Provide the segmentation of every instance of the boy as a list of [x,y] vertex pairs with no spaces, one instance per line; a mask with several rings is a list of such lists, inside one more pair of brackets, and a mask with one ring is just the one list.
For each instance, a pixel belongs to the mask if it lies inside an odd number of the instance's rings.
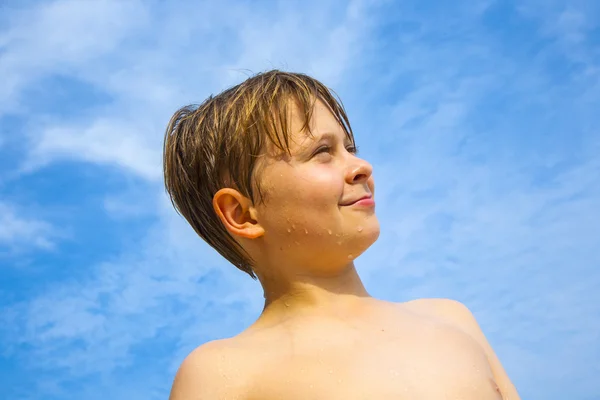
[[264,290],[265,306],[257,321],[236,337],[206,343],[192,352],[183,362],[173,383],[170,400],[244,400],[463,399],[520,399],[517,393],[469,310],[458,302],[439,299],[426,299],[397,304],[370,298],[357,273],[353,261],[379,237],[379,225],[375,214],[374,183],[371,164],[357,157],[353,134],[343,107],[323,84],[305,75],[272,71],[256,75],[198,106],[181,108],[173,117],[166,131],[164,155],[165,183],[174,205],[201,237],[238,268],[259,280]]

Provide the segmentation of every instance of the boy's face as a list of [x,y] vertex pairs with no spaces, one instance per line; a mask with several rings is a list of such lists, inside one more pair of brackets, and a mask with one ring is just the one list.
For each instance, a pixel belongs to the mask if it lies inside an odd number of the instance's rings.
[[313,138],[306,132],[301,130],[303,123],[298,111],[293,112],[291,124],[291,157],[278,157],[269,154],[263,159],[258,179],[264,193],[264,204],[255,205],[258,215],[257,222],[266,230],[263,239],[271,265],[285,264],[293,268],[301,268],[301,272],[321,275],[334,274],[366,250],[379,237],[379,224],[375,215],[374,194],[374,183],[371,164],[355,156],[352,143],[348,140],[342,128],[327,107],[322,102],[317,102],[310,123]]

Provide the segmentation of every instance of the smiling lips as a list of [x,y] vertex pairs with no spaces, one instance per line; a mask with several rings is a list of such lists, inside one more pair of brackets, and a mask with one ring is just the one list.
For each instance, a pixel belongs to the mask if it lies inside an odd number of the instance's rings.
[[343,206],[348,206],[355,205],[360,206],[371,207],[375,205],[375,202],[371,194],[369,194],[355,200],[341,204]]

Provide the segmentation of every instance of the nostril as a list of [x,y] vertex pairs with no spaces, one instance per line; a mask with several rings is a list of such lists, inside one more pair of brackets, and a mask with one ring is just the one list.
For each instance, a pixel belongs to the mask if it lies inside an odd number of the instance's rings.
[[356,174],[353,180],[354,182],[358,182],[366,179],[367,177],[367,175],[365,174]]
[[355,165],[349,170],[346,176],[346,180],[349,184],[353,184],[367,181],[371,174],[371,170],[369,164],[362,164]]

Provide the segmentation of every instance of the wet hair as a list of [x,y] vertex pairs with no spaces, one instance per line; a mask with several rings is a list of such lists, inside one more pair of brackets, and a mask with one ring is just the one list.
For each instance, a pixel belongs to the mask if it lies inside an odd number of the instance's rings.
[[182,107],[172,116],[165,133],[163,160],[165,186],[173,205],[178,213],[186,219],[199,236],[235,266],[256,279],[252,267],[253,261],[244,249],[227,231],[213,208],[212,198],[218,190],[225,187],[232,187],[254,202],[264,200],[264,195],[255,178],[258,158],[265,154],[268,144],[290,156],[290,124],[291,106],[298,109],[303,120],[303,128],[310,132],[309,126],[315,102],[319,100],[328,107],[353,144],[354,139],[350,124],[342,104],[336,94],[317,80],[304,74],[273,70],[257,74],[215,96],[210,96],[201,104]]

